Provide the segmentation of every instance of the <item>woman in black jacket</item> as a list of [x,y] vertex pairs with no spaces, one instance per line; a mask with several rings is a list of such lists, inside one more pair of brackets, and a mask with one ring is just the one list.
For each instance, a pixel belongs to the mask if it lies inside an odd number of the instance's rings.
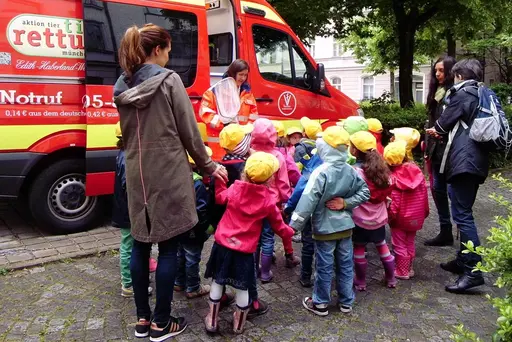
[[[441,161],[446,145],[446,140],[443,136],[438,139],[427,134],[426,141],[425,161],[429,167],[431,191],[437,209],[440,226],[440,233],[435,237],[425,242],[425,246],[448,246],[453,245],[453,241],[452,226],[448,198],[448,187],[445,175],[439,172]],[[428,127],[433,127],[436,121],[441,115],[445,106],[444,99],[447,91],[453,86],[454,80],[451,71],[456,62],[455,58],[448,56],[438,58],[432,69],[428,96],[427,100],[428,120]]]
[[469,59],[458,62],[452,69],[455,79],[455,84],[449,91],[446,98],[447,106],[433,128],[427,130],[427,133],[435,137],[449,137],[447,145],[440,168],[440,173],[445,173],[447,181],[450,185],[450,192],[451,206],[453,219],[461,233],[460,244],[460,249],[455,260],[440,265],[444,270],[461,275],[454,285],[446,286],[447,292],[465,293],[468,289],[485,284],[481,272],[472,272],[477,263],[481,261],[481,257],[473,253],[463,254],[462,251],[466,248],[462,245],[471,240],[476,247],[480,245],[477,229],[474,220],[472,208],[476,198],[479,186],[484,182],[488,174],[489,163],[488,158],[488,152],[484,146],[470,139],[469,130],[476,114],[479,101],[478,96],[478,84],[483,78],[482,66],[476,59]]

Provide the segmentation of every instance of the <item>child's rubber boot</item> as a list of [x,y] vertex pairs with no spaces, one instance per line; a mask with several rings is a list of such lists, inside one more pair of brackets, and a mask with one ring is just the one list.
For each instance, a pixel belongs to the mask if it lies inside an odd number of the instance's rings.
[[261,263],[260,274],[260,278],[263,283],[267,283],[273,280],[273,274],[271,270],[272,260],[272,256],[267,256],[263,254],[261,254]]
[[393,258],[390,260],[380,260],[382,261],[385,272],[385,281],[388,288],[395,288],[397,283],[395,276],[395,259]]
[[415,273],[413,267],[413,263],[415,258],[414,257],[410,257],[409,268],[409,278],[413,278],[415,275]]
[[209,302],[209,306],[210,310],[208,314],[205,319],[205,328],[208,333],[214,333],[218,332],[218,321],[219,311],[221,304],[221,300],[215,301],[210,298]]
[[246,308],[241,308],[237,305],[235,311],[233,315],[234,319],[233,320],[233,331],[235,334],[239,334],[243,333],[244,328],[245,324],[248,314],[250,306],[244,307]]
[[285,267],[288,268],[293,268],[299,265],[300,263],[300,258],[291,253],[292,254],[285,254],[285,260],[286,258]]
[[402,280],[407,280],[410,278],[409,275],[410,259],[407,257],[399,256],[397,255],[395,259],[396,262],[395,277]]
[[363,260],[365,261],[357,261],[354,263],[355,273],[354,282],[354,286],[357,291],[366,291],[366,275],[368,264],[366,259]]

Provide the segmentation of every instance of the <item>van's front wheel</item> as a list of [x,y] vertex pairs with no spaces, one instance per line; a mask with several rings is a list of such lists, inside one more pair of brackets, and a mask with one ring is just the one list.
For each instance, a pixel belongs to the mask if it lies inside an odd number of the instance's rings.
[[61,160],[51,165],[41,172],[32,184],[28,197],[29,207],[34,218],[37,224],[51,232],[59,234],[67,234],[82,231],[89,229],[98,224],[104,213],[104,207],[102,204],[102,198],[85,196],[85,161],[78,159]]

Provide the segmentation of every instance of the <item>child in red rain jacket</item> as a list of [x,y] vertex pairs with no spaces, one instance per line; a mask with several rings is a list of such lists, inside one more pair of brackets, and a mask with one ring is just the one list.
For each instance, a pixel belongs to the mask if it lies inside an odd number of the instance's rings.
[[402,141],[397,141],[389,144],[384,151],[384,158],[392,170],[393,190],[391,196],[391,203],[388,209],[389,221],[392,234],[392,243],[396,258],[396,277],[400,279],[408,279],[414,276],[413,265],[413,261],[415,257],[415,239],[417,231],[421,229],[425,219],[429,214],[428,194],[424,176],[420,168],[415,164],[411,162],[404,162],[406,160],[406,143]]
[[205,319],[205,327],[208,332],[216,332],[218,328],[218,317],[221,299],[226,285],[230,285],[236,289],[236,309],[234,313],[233,331],[241,334],[250,308],[249,290],[250,286],[256,283],[253,255],[256,251],[263,227],[263,220],[267,219],[271,227],[282,239],[291,238],[294,233],[293,229],[286,225],[283,221],[281,213],[275,202],[267,183],[279,169],[279,162],[277,158],[269,153],[261,152],[256,152],[247,159],[242,179],[234,182],[228,189],[223,181],[216,184],[216,202],[228,206],[217,228],[215,235],[215,240],[207,266],[205,278],[213,278],[210,293],[209,313]]

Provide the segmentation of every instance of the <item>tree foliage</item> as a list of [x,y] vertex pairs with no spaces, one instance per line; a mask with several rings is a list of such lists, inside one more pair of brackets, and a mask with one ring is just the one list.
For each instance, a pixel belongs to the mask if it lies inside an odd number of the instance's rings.
[[[360,56],[366,55],[371,62],[371,69],[377,72],[387,67],[399,69],[400,79],[400,103],[402,107],[409,106],[413,104],[412,77],[415,61],[423,54],[433,58],[433,52],[446,49],[447,37],[453,51],[455,40],[468,41],[491,25],[500,30],[512,17],[512,0],[472,0],[447,2],[440,0],[345,0],[338,1],[330,0],[312,1],[308,0],[268,0],[303,39],[326,35],[331,35],[337,38],[357,37],[363,41],[372,43],[368,47],[359,51]],[[354,45],[362,47],[361,43]]]

